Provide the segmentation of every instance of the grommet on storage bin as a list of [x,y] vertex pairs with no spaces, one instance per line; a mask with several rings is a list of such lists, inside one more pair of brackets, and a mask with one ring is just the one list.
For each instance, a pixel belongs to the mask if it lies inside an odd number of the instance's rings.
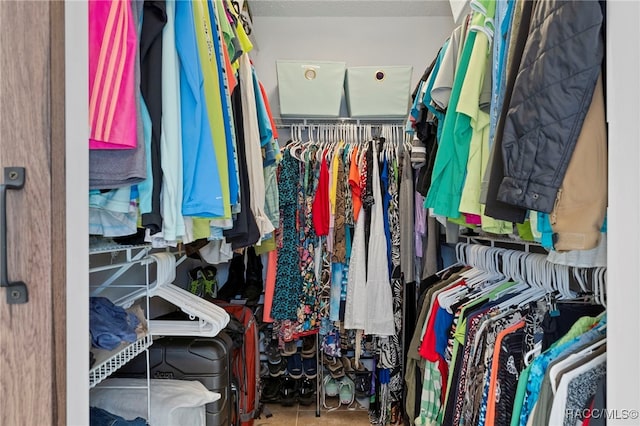
[[312,68],[307,68],[304,73],[305,78],[308,80],[314,80],[316,77],[316,71]]
[[384,80],[386,75],[385,75],[384,71],[380,70],[377,70],[375,74],[375,79],[380,82]]

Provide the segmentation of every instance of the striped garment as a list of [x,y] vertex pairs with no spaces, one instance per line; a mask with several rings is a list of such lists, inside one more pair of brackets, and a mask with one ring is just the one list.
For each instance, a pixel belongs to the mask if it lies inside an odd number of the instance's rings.
[[136,101],[135,74],[134,75],[137,38],[136,28],[133,17],[130,2],[126,1],[114,0],[110,1],[89,1],[89,89],[90,149],[131,149],[137,147]]

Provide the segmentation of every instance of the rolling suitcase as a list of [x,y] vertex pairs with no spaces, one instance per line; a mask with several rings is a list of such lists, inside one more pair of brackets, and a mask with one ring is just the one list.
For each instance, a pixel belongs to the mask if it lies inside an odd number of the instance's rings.
[[[149,350],[150,378],[163,379],[198,380],[209,390],[220,393],[221,397],[218,401],[206,405],[206,426],[232,426],[232,420],[237,409],[234,405],[237,398],[233,396],[231,361],[233,341],[225,332],[221,332],[213,338],[205,337],[167,337],[155,340]],[[143,353],[128,363],[119,370],[117,375],[123,377],[146,377],[146,357]]]

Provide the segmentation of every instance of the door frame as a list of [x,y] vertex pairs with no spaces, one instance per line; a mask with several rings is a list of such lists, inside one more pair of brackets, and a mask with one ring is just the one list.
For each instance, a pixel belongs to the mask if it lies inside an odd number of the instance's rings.
[[66,84],[65,88],[66,172],[67,176],[66,187],[66,226],[67,307],[67,317],[66,332],[67,340],[66,363],[67,388],[66,397],[67,425],[76,426],[84,426],[89,424],[89,354],[90,347],[89,334],[89,238],[88,196],[89,186],[89,155],[87,142],[89,138],[88,91],[88,1],[65,0],[64,5],[64,55]]

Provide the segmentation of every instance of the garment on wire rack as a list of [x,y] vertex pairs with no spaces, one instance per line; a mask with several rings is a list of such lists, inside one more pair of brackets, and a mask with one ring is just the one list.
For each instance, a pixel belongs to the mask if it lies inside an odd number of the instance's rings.
[[[419,407],[407,401],[407,413],[418,424],[503,425],[572,424],[556,417],[568,407],[577,411],[587,408],[588,399],[595,394],[597,381],[604,374],[600,364],[588,362],[596,353],[586,351],[597,346],[600,354],[607,350],[600,341],[606,332],[606,317],[602,306],[578,299],[548,275],[544,282],[530,284],[535,268],[560,268],[546,262],[545,256],[487,247],[459,244],[458,254],[467,250],[461,261],[470,260],[474,267],[463,272],[457,279],[440,282],[429,288],[422,300],[421,310],[407,357],[407,372],[415,377],[416,367],[424,362],[421,387],[415,387],[416,382],[406,377],[409,396],[414,390],[421,395]],[[578,383],[585,384],[585,397],[574,392]],[[564,379],[562,394],[550,390]],[[556,300],[557,293],[568,300]],[[554,366],[564,362],[562,371]],[[580,382],[571,382],[579,377]],[[576,353],[584,354],[580,359]]]

